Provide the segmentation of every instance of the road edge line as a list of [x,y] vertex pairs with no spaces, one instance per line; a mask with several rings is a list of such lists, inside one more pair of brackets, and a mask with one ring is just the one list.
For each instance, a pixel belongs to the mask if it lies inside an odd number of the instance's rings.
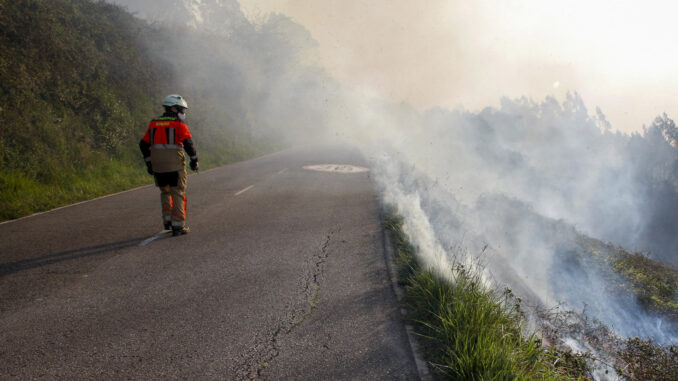
[[153,186],[153,184],[147,184],[130,189],[90,199],[81,201],[71,204],[65,205],[52,209],[40,212],[38,212],[25,216],[0,222],[0,225],[7,224],[19,221],[25,219],[38,216],[44,214],[50,213],[55,211],[71,207],[98,200],[110,197],[137,190],[147,187]]
[[414,358],[415,363],[420,381],[434,381],[428,365],[421,352],[420,346],[416,339],[414,329],[412,325],[406,322],[407,309],[403,305],[404,290],[397,284],[397,274],[395,268],[393,243],[384,225],[383,208],[380,213],[382,236],[382,244],[386,260],[387,268],[391,285],[400,306],[399,310],[404,324],[411,352]]

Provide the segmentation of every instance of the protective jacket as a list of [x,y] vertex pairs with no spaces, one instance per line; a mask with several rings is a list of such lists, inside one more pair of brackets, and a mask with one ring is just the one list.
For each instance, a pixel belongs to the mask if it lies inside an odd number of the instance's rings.
[[159,118],[153,119],[149,124],[147,131],[140,141],[139,145],[145,160],[151,162],[152,168],[154,173],[163,173],[179,171],[185,167],[185,162],[184,149],[192,160],[197,160],[197,154],[192,141],[192,137],[187,125],[180,120],[176,113],[167,112]]

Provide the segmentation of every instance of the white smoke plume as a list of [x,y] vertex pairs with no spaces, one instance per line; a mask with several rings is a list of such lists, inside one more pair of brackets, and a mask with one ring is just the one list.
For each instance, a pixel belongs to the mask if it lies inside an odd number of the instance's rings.
[[[509,286],[519,295],[543,307],[551,307],[562,303],[610,326],[618,335],[648,337],[662,343],[675,343],[678,338],[678,326],[643,311],[631,295],[619,295],[610,285],[622,282],[616,275],[597,266],[591,256],[604,256],[609,248],[589,236],[639,250],[651,250],[655,258],[676,265],[675,212],[678,200],[678,150],[667,137],[677,129],[668,117],[659,118],[641,135],[630,136],[612,133],[606,128],[603,116],[591,117],[578,95],[570,95],[563,104],[549,98],[540,103],[525,99],[503,99],[501,109],[488,109],[476,114],[464,111],[432,110],[418,117],[409,117],[409,125],[398,127],[398,119],[390,121],[389,133],[381,133],[380,145],[390,150],[372,157],[378,170],[378,180],[389,202],[395,203],[407,219],[405,229],[424,257],[438,257],[439,248],[446,248],[449,263],[468,261],[467,254],[482,262],[488,279],[500,286]],[[422,225],[431,231],[422,235]]]
[[634,299],[606,290],[611,274],[601,275],[582,253],[601,253],[605,248],[586,236],[645,253],[674,267],[678,266],[678,131],[669,117],[660,117],[640,134],[614,134],[601,109],[592,115],[576,93],[561,101],[550,97],[538,102],[528,99],[502,99],[501,106],[476,113],[463,110],[432,109],[421,113],[405,104],[393,105],[340,86],[313,60],[314,41],[304,28],[282,15],[271,15],[254,25],[243,16],[236,0],[180,0],[144,1],[114,0],[159,25],[180,25],[160,31],[162,43],[143,41],[153,53],[166,57],[189,89],[200,89],[194,96],[196,105],[204,98],[223,105],[224,121],[249,128],[248,133],[293,142],[309,142],[321,138],[347,140],[364,148],[386,201],[395,204],[406,219],[405,229],[426,263],[449,275],[453,263],[482,263],[487,281],[512,288],[517,294],[546,307],[562,303],[590,314],[623,335],[649,337],[663,343],[676,343],[677,328],[639,309]]

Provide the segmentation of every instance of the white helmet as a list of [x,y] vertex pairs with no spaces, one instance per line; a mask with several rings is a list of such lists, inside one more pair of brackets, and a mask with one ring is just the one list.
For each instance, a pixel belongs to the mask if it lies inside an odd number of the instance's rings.
[[163,104],[163,106],[168,107],[172,107],[176,106],[178,107],[187,109],[188,107],[187,103],[184,98],[180,95],[174,94],[170,95],[169,95],[164,99]]

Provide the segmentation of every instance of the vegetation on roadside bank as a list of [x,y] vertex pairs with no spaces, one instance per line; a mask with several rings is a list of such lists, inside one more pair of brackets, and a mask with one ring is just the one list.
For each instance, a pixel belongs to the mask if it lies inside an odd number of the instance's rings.
[[405,289],[405,301],[412,321],[422,341],[425,357],[439,378],[454,380],[530,379],[564,380],[577,379],[588,379],[590,370],[581,357],[571,352],[543,349],[541,340],[534,334],[526,336],[524,332],[525,316],[520,307],[520,301],[508,289],[501,295],[484,286],[478,277],[472,272],[460,265],[454,269],[454,281],[449,281],[433,271],[423,268],[417,261],[414,247],[409,243],[402,230],[403,221],[391,211],[385,216],[385,226],[394,243],[398,280]]
[[0,2],[0,174],[0,220],[10,219],[153,182],[148,176],[137,145],[150,119],[162,113],[161,101],[169,93],[180,93],[189,100],[190,110],[187,121],[195,138],[202,170],[250,158],[284,147],[285,130],[270,127],[280,125],[282,118],[262,112],[254,100],[267,99],[270,94],[267,84],[286,74],[272,69],[280,60],[266,56],[271,50],[259,49],[250,42],[270,42],[281,55],[289,55],[287,67],[299,66],[292,47],[276,42],[287,37],[276,28],[259,30],[249,25],[229,38],[170,23],[156,24],[149,23],[110,3],[93,0],[18,0]]
[[148,182],[141,172],[142,164],[132,160],[132,149],[142,120],[148,120],[152,108],[152,97],[158,91],[153,87],[163,69],[140,52],[132,36],[142,27],[133,18],[104,3],[60,0],[46,2],[20,0],[0,2],[0,98],[0,196],[0,220],[15,218],[38,211],[116,191]]
[[[449,280],[428,269],[423,268],[417,261],[415,248],[409,243],[402,230],[403,221],[394,210],[387,210],[384,223],[394,245],[396,266],[399,284],[405,288],[405,301],[409,316],[421,340],[425,357],[433,369],[435,377],[440,379],[461,380],[517,379],[526,380],[587,380],[593,378],[592,363],[597,360],[589,353],[577,353],[558,345],[550,338],[548,347],[535,333],[527,333],[524,328],[526,317],[520,306],[520,300],[507,289],[502,293],[487,288],[474,273],[460,265],[453,269],[454,280]],[[678,346],[662,347],[650,341],[633,338],[623,340],[612,335],[603,335],[612,352],[614,364],[609,364],[621,378],[628,380],[673,380],[678,372]]]
[[[150,183],[153,179],[147,175],[138,148],[138,142],[151,118],[163,112],[159,103],[175,84],[173,67],[167,62],[151,54],[142,44],[143,40],[163,36],[158,31],[116,6],[106,3],[87,0],[18,0],[0,2],[0,93],[0,204],[0,220],[16,218],[36,212]],[[197,141],[203,168],[244,159],[266,150],[233,129],[224,132],[213,132],[206,117],[199,129]]]

